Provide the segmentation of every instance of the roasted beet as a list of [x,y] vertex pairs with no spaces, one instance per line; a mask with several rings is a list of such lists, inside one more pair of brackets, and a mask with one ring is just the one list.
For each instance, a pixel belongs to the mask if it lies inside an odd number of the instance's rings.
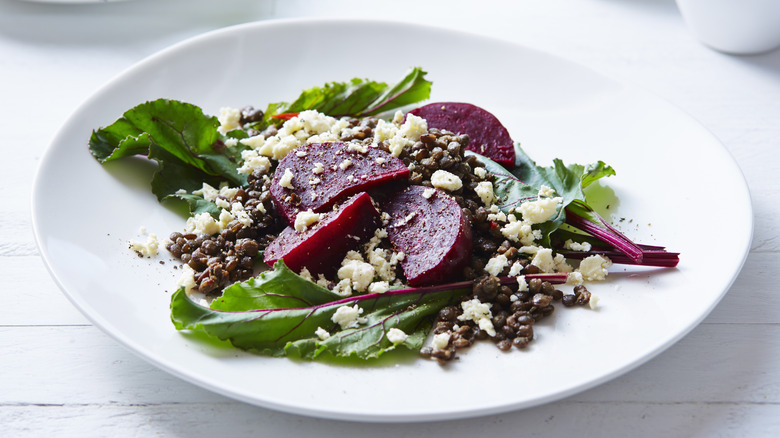
[[298,212],[311,209],[315,212],[324,212],[350,195],[368,190],[391,181],[408,178],[409,171],[402,161],[380,149],[356,143],[316,143],[296,149],[281,160],[276,170],[270,190],[277,212],[292,226]]
[[322,213],[318,222],[312,224],[304,231],[300,232],[289,226],[266,248],[263,261],[271,267],[278,259],[283,259],[286,265],[295,272],[299,272],[305,267],[313,274],[330,274],[337,268],[348,251],[356,249],[373,235],[379,224],[379,213],[374,207],[370,196],[366,193],[361,193],[350,198],[336,209]]
[[391,216],[387,228],[388,238],[397,251],[403,252],[405,256],[401,264],[409,286],[422,286],[454,281],[460,277],[462,269],[470,262],[473,242],[472,231],[468,220],[455,200],[444,192],[434,189],[421,186],[409,186],[390,195],[381,205],[382,210]]
[[409,112],[426,120],[429,128],[447,130],[457,134],[465,134],[469,136],[469,143],[467,149],[483,155],[501,164],[508,169],[514,168],[515,162],[514,144],[507,130],[495,116],[489,112],[472,104],[455,102],[439,102],[429,104],[413,110]]

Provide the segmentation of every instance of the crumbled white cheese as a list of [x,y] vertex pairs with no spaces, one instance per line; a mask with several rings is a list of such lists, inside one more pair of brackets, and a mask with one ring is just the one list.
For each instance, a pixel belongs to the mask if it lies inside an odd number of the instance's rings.
[[490,259],[485,266],[484,270],[490,274],[494,276],[499,276],[503,270],[508,264],[508,260],[506,256],[501,254]]
[[300,158],[306,157],[309,154],[304,150],[299,150],[295,152],[295,155]]
[[220,125],[217,130],[221,133],[224,134],[232,130],[240,128],[241,111],[238,109],[226,107],[222,107],[220,111],[218,118]]
[[451,336],[451,332],[442,332],[444,333],[435,334],[432,339],[432,347],[436,349],[446,349],[449,343]]
[[508,216],[502,211],[497,211],[499,212],[495,213],[488,214],[487,218],[489,221],[500,222],[507,222]]
[[480,302],[478,298],[474,298],[471,300],[461,302],[461,306],[464,312],[457,319],[461,321],[472,320],[477,323],[482,330],[488,333],[488,335],[492,337],[496,335],[495,329],[492,322],[492,314],[490,310],[490,304]]
[[380,281],[376,282],[373,282],[369,285],[368,290],[369,293],[383,293],[388,291],[389,289],[389,282],[387,281]]
[[528,290],[528,284],[524,275],[519,275],[521,276],[517,276],[518,292],[523,292]]
[[178,285],[184,287],[186,295],[190,295],[194,292],[197,292],[195,277],[196,272],[188,264],[184,264],[182,267],[182,272],[178,281]]
[[329,332],[321,327],[318,327],[316,331],[315,330],[315,335],[322,341],[328,340],[327,339],[331,336]]
[[423,198],[428,199],[430,199],[436,192],[436,190],[432,188],[425,188],[422,194]]
[[377,157],[379,158],[376,158],[375,162],[380,165],[384,164],[386,160],[382,157]]
[[457,176],[445,170],[438,170],[433,173],[431,177],[431,181],[432,185],[436,188],[445,190],[450,191],[456,191],[463,186],[461,179]]
[[565,258],[562,254],[556,254],[553,260],[555,267],[555,272],[566,273],[571,272],[573,269],[567,262]]
[[555,271],[555,264],[552,253],[552,249],[548,248],[540,248],[536,253],[530,263],[536,266],[541,270],[546,273],[551,273]]
[[322,179],[314,177],[316,178],[309,179],[309,184],[313,186],[315,186],[320,183],[321,183],[321,180]]
[[230,209],[231,207],[231,203],[227,200],[223,198],[219,197],[221,198],[218,198],[214,201],[217,206],[224,209]]
[[352,295],[352,284],[350,279],[343,279],[336,284],[333,290],[333,292],[345,297],[348,297]]
[[212,235],[220,232],[221,228],[219,224],[209,213],[203,212],[190,217],[185,224],[185,231],[197,234],[207,234]]
[[[252,226],[253,222],[251,217],[242,204],[238,202],[231,203],[231,214],[235,220],[237,220],[246,227]],[[227,226],[223,226],[224,229]]]
[[514,221],[502,226],[501,231],[502,235],[511,241],[515,242],[519,242],[527,246],[534,245],[534,241],[542,238],[541,230],[536,230],[532,228],[531,224],[523,221]]
[[400,329],[396,328],[392,328],[387,331],[386,335],[388,340],[395,345],[395,344],[399,344],[404,342],[408,339],[408,335]]
[[282,176],[279,181],[279,185],[285,188],[292,189],[296,188],[292,185],[292,181],[294,177],[294,175],[288,167],[284,172]]
[[312,173],[316,174],[320,174],[324,172],[324,165],[321,163],[318,162],[314,164],[314,168],[312,169]]
[[240,143],[249,147],[253,150],[256,150],[261,148],[265,142],[265,137],[262,135],[257,135],[239,140]]
[[352,161],[349,159],[344,159],[339,165],[339,167],[341,170],[345,170],[352,166]]
[[555,190],[543,184],[542,184],[539,191],[538,192],[538,197],[540,198],[545,197],[550,198],[554,197],[555,193]]
[[476,193],[480,198],[485,206],[489,206],[493,204],[495,197],[492,183],[488,181],[484,181],[478,183],[475,189],[474,189]]
[[574,251],[582,251],[586,252],[591,250],[592,246],[589,242],[581,242],[583,243],[573,241],[572,239],[567,239],[564,244],[564,248]]
[[551,219],[556,215],[558,206],[563,199],[559,197],[553,198],[540,198],[535,201],[525,202],[515,209],[520,213],[521,213],[524,221],[533,224],[543,223]]
[[574,271],[576,272],[569,272],[567,276],[566,284],[573,285],[580,285],[584,283],[584,279],[582,273],[578,272]]
[[314,224],[320,221],[321,215],[317,213],[313,213],[312,209],[307,210],[299,212],[296,216],[294,223],[294,229],[299,232],[304,232]]
[[512,264],[508,273],[509,276],[517,276],[521,271],[523,267],[521,263],[517,261]]
[[299,274],[299,276],[305,279],[310,281],[314,281],[314,279],[310,271],[305,267],[303,267]]
[[394,116],[392,122],[397,125],[401,125],[403,123],[404,119],[404,114],[401,110],[397,110],[394,114]]
[[598,306],[598,303],[600,300],[598,296],[591,294],[591,296],[588,303],[590,309],[595,310],[597,310]]
[[204,198],[204,200],[213,202],[219,194],[219,190],[210,185],[206,183],[202,183],[202,188],[194,191],[191,193],[194,195],[200,196]]
[[367,153],[369,151],[368,150],[367,146],[358,143],[350,142],[347,148],[348,152],[357,152],[363,154]]
[[483,167],[476,167],[474,170],[474,175],[481,179],[485,179],[487,176],[487,172],[485,168]]
[[[130,241],[129,243],[130,249],[143,256],[148,258],[156,256],[158,252],[159,243],[156,234],[149,234],[145,242],[137,241]],[[145,234],[145,230],[143,230],[142,234]]]
[[360,316],[364,311],[356,304],[352,307],[345,305],[338,308],[331,318],[332,322],[339,324],[342,330],[349,328],[357,327],[360,322]]
[[353,289],[360,292],[365,291],[372,282],[375,275],[375,268],[370,264],[360,260],[350,259],[345,259],[342,264],[337,273],[339,279],[343,280],[346,279],[350,280]]
[[405,122],[401,126],[398,132],[398,134],[406,138],[412,142],[416,142],[419,141],[420,137],[428,132],[427,122],[424,118],[411,114],[407,114]]
[[608,269],[612,264],[610,259],[599,255],[594,255],[587,257],[580,262],[579,271],[582,275],[584,279],[589,281],[596,280],[604,280],[608,273]]

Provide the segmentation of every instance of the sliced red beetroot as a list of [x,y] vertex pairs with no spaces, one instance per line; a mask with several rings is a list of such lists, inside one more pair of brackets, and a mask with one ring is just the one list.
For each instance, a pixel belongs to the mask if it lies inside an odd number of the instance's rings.
[[318,222],[300,232],[291,227],[286,227],[274,241],[269,244],[264,253],[264,262],[270,266],[282,258],[286,265],[295,272],[299,272],[305,267],[313,274],[330,274],[338,267],[348,251],[357,249],[361,243],[367,240],[373,235],[379,224],[379,214],[367,193],[361,193],[350,198],[337,209],[322,213]]
[[515,164],[514,144],[507,130],[493,114],[477,106],[468,103],[450,102],[438,102],[429,104],[413,110],[409,113],[419,116],[426,120],[429,128],[444,129],[459,134],[465,134],[469,136],[469,143],[466,149],[483,155],[499,163],[508,169],[512,169]]
[[[286,220],[288,224],[292,225],[298,212],[311,209],[315,212],[323,212],[352,194],[363,192],[395,180],[408,178],[409,170],[399,159],[380,149],[355,143],[335,143],[316,143],[296,149],[281,160],[276,170],[270,191],[278,213]],[[284,177],[286,172],[292,177],[288,182]]]
[[470,225],[468,220],[457,203],[453,198],[441,191],[420,186],[410,186],[391,195],[381,205],[382,210],[390,216],[390,221],[386,228],[389,240],[397,251],[403,252],[405,256],[401,264],[409,286],[420,286],[451,282],[461,277],[463,268],[468,265],[471,259],[473,239]]

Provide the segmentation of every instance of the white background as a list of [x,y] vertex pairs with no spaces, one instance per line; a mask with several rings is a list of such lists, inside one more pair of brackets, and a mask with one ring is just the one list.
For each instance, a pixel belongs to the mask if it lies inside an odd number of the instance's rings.
[[[749,57],[735,57],[714,52],[691,38],[672,0],[393,1],[274,1],[140,0],[106,4],[63,5],[0,0],[0,254],[0,277],[3,300],[0,319],[0,436],[238,436],[242,435],[401,436],[777,436],[780,432],[780,292],[775,279],[780,277],[780,231],[776,221],[780,213],[780,51]],[[594,389],[548,405],[512,413],[468,420],[433,423],[381,425],[320,420],[275,412],[233,401],[178,380],[138,359],[88,323],[51,281],[34,245],[30,223],[30,191],[33,175],[44,149],[69,114],[97,88],[134,63],[171,44],[212,29],[253,20],[300,16],[389,18],[456,28],[515,41],[586,65],[609,76],[638,85],[684,109],[721,139],[743,170],[753,195],[755,224],[753,247],[741,274],[721,304],[697,329],[669,350],[633,372]],[[700,215],[729,215],[728,199]],[[715,238],[729,251],[729,229]],[[87,187],[83,198],[86,214],[92,201]],[[718,269],[718,254],[712,254],[713,269]]]

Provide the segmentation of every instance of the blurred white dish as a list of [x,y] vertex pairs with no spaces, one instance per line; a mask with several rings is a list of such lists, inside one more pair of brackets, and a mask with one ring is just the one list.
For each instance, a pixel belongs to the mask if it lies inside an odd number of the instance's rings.
[[676,0],[679,8],[691,32],[703,43],[715,49],[726,53],[737,54],[755,54],[770,51],[780,47],[780,1],[776,0]]
[[[151,363],[204,388],[257,405],[305,415],[367,421],[417,421],[469,417],[519,409],[563,398],[617,377],[659,354],[689,332],[714,308],[734,280],[746,257],[752,235],[752,212],[746,183],[730,155],[706,129],[671,105],[636,88],[610,80],[582,66],[522,46],[452,30],[377,21],[323,20],[287,20],[253,23],[212,32],[177,45],[139,63],[96,92],[66,121],[43,157],[34,185],[33,220],[37,242],[49,270],[66,295],[94,324]],[[103,167],[90,156],[86,144],[92,129],[110,124],[127,109],[148,99],[163,97],[189,101],[216,115],[222,106],[257,105],[293,98],[304,88],[358,76],[394,82],[410,67],[420,65],[434,82],[432,99],[470,102],[491,110],[539,163],[547,166],[554,156],[572,162],[606,161],[619,172],[605,183],[620,199],[611,205],[612,219],[633,218],[626,234],[645,244],[661,243],[682,254],[679,269],[614,269],[607,282],[592,285],[591,292],[601,297],[599,311],[561,308],[535,327],[536,340],[526,351],[500,352],[488,342],[462,353],[461,359],[443,367],[412,355],[384,358],[368,365],[295,361],[255,356],[177,332],[170,323],[168,305],[178,272],[164,254],[159,260],[138,259],[126,246],[142,225],[161,236],[183,228],[185,219],[157,203],[146,180],[123,164]],[[728,214],[706,214],[728,199]]]

